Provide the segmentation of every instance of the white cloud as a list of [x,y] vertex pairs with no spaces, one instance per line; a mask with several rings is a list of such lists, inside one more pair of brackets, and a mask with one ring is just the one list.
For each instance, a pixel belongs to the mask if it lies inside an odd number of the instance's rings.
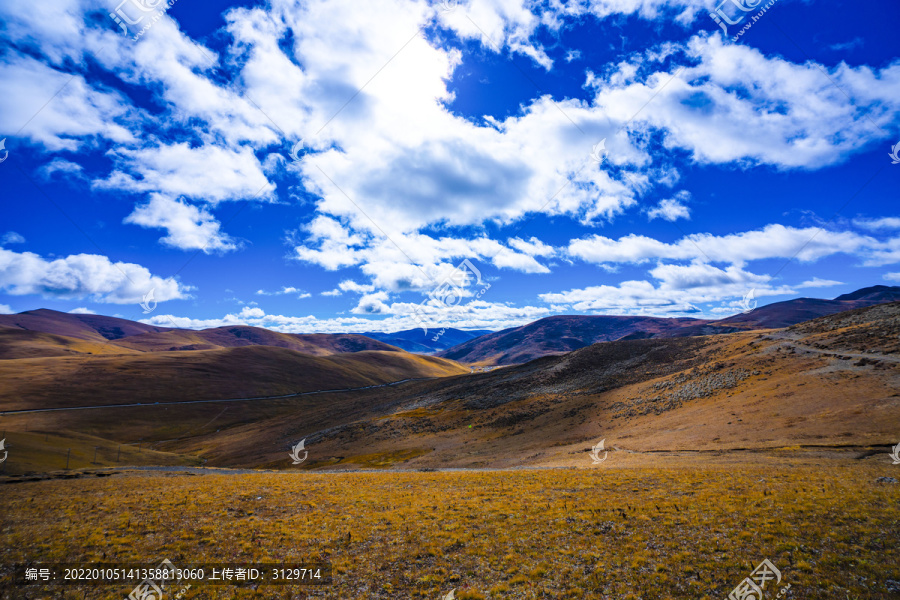
[[682,260],[699,260],[731,263],[739,265],[749,261],[771,258],[797,259],[802,262],[810,262],[839,253],[852,254],[865,250],[873,256],[866,264],[873,267],[875,263],[885,264],[900,257],[900,249],[892,242],[880,242],[870,237],[848,232],[822,230],[817,228],[796,228],[773,224],[762,229],[720,236],[709,234],[692,234],[671,244],[647,237],[633,234],[615,240],[597,235],[571,241],[567,250],[570,256],[601,265],[620,263],[638,264],[657,259]]
[[[613,121],[625,122],[633,117],[632,127],[661,129],[667,148],[688,150],[697,162],[747,166],[758,163],[773,165],[783,169],[800,168],[810,169],[838,163],[881,138],[900,114],[900,62],[890,64],[879,70],[864,66],[854,68],[844,63],[832,68],[810,62],[798,65],[777,57],[768,57],[749,45],[723,44],[720,35],[694,35],[683,49],[685,55],[668,70],[648,73],[640,57],[627,61],[603,78],[593,77],[588,84],[595,89],[594,107],[607,113]],[[635,106],[644,108],[635,117]]]
[[797,288],[818,288],[831,287],[839,285],[843,285],[843,282],[831,280],[822,279],[818,277],[815,277],[812,279],[795,286]]
[[26,239],[20,234],[14,231],[9,231],[4,234],[0,240],[0,245],[16,244],[25,243]]
[[14,314],[12,308],[8,305],[4,304],[0,304],[0,314]]
[[164,228],[168,234],[159,241],[165,245],[184,250],[201,250],[207,254],[233,250],[239,247],[238,243],[220,230],[220,223],[207,210],[188,204],[184,201],[159,194],[152,194],[148,203],[137,206],[133,212],[125,218],[123,222],[137,225],[147,228]]
[[[557,293],[540,294],[540,299],[547,303],[556,304],[558,309],[572,308],[579,311],[601,314],[640,315],[667,317],[687,316],[702,317],[707,313],[733,314],[740,311],[739,300],[753,288],[757,298],[796,293],[790,286],[773,287],[769,283],[770,277],[730,269],[725,271],[706,265],[694,265],[690,267],[672,267],[655,273],[663,280],[658,287],[648,281],[632,280],[623,282],[616,286],[608,285],[594,286]],[[719,307],[703,308],[711,303],[720,303]]]
[[689,200],[691,196],[690,192],[682,191],[673,198],[662,200],[657,207],[650,209],[647,213],[650,220],[661,218],[671,222],[678,220],[679,218],[690,219],[690,209],[682,203]]
[[85,314],[90,315],[95,314],[97,313],[85,307],[78,307],[80,308],[76,308],[69,311],[68,310],[69,314]]
[[[19,136],[43,145],[49,151],[75,151],[84,145],[94,145],[100,138],[120,143],[131,142],[134,138],[128,130],[117,122],[128,113],[130,104],[117,91],[97,90],[90,86],[80,74],[72,74],[54,69],[33,58],[10,52],[0,62],[0,78],[4,83],[4,93],[0,95],[0,131],[16,132],[22,129]],[[36,103],[48,103],[35,115]]]
[[154,289],[156,300],[160,302],[170,300],[187,298],[191,288],[170,277],[164,278],[153,275],[144,267],[136,264],[120,262],[112,263],[106,256],[81,254],[49,260],[30,252],[18,253],[0,248],[0,290],[12,295],[36,294],[49,298],[74,299],[89,299],[95,302],[119,304],[138,304],[149,290]]
[[44,166],[38,169],[42,177],[49,180],[56,173],[62,173],[73,176],[80,179],[84,178],[83,173],[84,169],[81,165],[65,159],[57,157],[52,160]]
[[892,281],[900,283],[900,273],[887,273],[883,275],[883,278],[888,281]]
[[270,197],[275,188],[268,180],[251,148],[245,147],[233,149],[212,145],[192,147],[187,142],[136,149],[122,148],[112,152],[120,167],[106,179],[93,182],[96,188],[142,192],[155,192],[172,197],[181,196],[214,204],[229,200],[245,200]]
[[530,256],[551,257],[556,254],[556,249],[544,243],[535,237],[531,237],[527,242],[519,238],[512,238],[508,240],[509,245],[519,251]]
[[[195,319],[173,315],[155,315],[140,322],[172,327],[199,329],[236,325],[250,325],[288,333],[362,333],[370,331],[383,331],[388,332],[419,328],[422,324],[413,317],[414,311],[421,307],[411,303],[384,304],[378,307],[385,312],[374,314],[371,319],[361,316],[320,319],[314,316],[290,316],[266,314],[262,309],[244,307],[241,312],[214,319]],[[526,324],[550,314],[549,309],[542,307],[514,307],[503,304],[474,300],[451,310],[441,310],[429,306],[425,306],[425,323],[430,330],[451,327],[463,329],[484,329],[497,330]]]
[[881,217],[883,218],[871,219],[865,219],[859,218],[853,220],[853,224],[862,228],[873,231],[882,231],[887,230],[900,229],[900,217]]
[[373,285],[361,284],[351,280],[344,280],[339,285],[340,291],[345,292],[347,291],[362,294],[372,292],[375,288]]
[[260,295],[273,296],[280,295],[293,295],[298,299],[310,298],[312,295],[298,288],[290,286],[284,286],[280,291],[268,292],[262,289],[258,290],[255,294]]

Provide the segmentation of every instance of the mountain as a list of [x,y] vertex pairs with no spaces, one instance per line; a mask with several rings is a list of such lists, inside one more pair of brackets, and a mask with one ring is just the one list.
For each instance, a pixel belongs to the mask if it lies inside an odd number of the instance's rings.
[[597,342],[614,340],[700,336],[733,333],[743,331],[786,327],[813,319],[846,311],[900,300],[900,286],[873,286],[840,296],[832,300],[801,298],[769,304],[749,312],[713,321],[694,319],[661,319],[645,317],[569,316],[543,319],[522,327],[505,330],[463,343],[436,355],[461,362],[491,365],[506,365],[522,363],[537,357],[565,353]]
[[97,315],[89,315],[65,313],[47,309],[40,309],[11,315],[0,315],[0,327],[4,327],[45,333],[94,342],[102,343],[144,333],[167,331],[171,328],[152,326],[120,318]]
[[[809,298],[799,298],[770,304],[756,309],[748,313],[736,315],[716,321],[698,329],[704,330],[700,335],[750,329],[782,328],[810,320],[850,310],[891,302],[900,301],[900,286],[884,286],[880,285],[860,289],[854,292],[842,295],[832,300]],[[695,335],[694,329],[687,329],[678,335]]]
[[678,319],[634,316],[556,316],[545,318],[524,326],[508,329],[479,337],[438,353],[442,357],[466,363],[476,363],[490,365],[505,365],[522,363],[547,355],[561,354],[582,348],[598,342],[610,341],[626,338],[635,339],[654,337],[667,337],[683,328],[704,324],[709,321],[687,318]]
[[118,346],[145,351],[184,351],[251,346],[266,346],[284,348],[316,356],[323,356],[332,354],[370,350],[389,351],[399,351],[397,347],[362,335],[354,334],[288,334],[250,326],[229,326],[198,331],[192,330],[171,330],[160,332],[151,332],[128,337],[117,341]]
[[510,468],[528,466],[590,466],[589,449],[603,439],[613,466],[636,460],[665,461],[657,452],[756,452],[775,461],[781,451],[804,449],[812,458],[843,449],[895,444],[900,417],[896,407],[900,391],[900,301],[841,313],[783,329],[740,332],[715,336],[614,341],[596,344],[561,356],[550,356],[486,373],[447,377],[343,395],[341,407],[327,410],[325,404],[311,405],[303,413],[284,413],[248,423],[235,419],[228,433],[212,431],[197,439],[162,446],[167,451],[200,453],[211,465],[291,467],[283,458],[290,443],[304,438],[311,458],[302,468],[358,468],[362,465],[400,464],[403,468]]
[[152,326],[119,318],[96,315],[79,315],[43,309],[12,315],[0,315],[0,359],[66,356],[77,354],[126,354],[134,352],[194,351],[251,346],[266,346],[284,348],[316,356],[365,351],[400,351],[395,346],[357,334],[288,334],[250,326],[231,326],[202,330],[191,330]]
[[440,377],[465,373],[470,370],[448,360],[396,351],[368,351],[320,356],[313,356],[289,349],[269,346],[244,346],[200,351],[152,352],[97,356],[76,356],[7,360],[0,361],[0,411],[79,406],[251,398],[379,385],[406,379]]
[[426,332],[421,329],[404,330],[392,333],[368,332],[363,335],[398,347],[409,352],[426,353],[431,353],[447,349],[483,335],[493,333],[493,330],[463,330],[450,328],[430,329]]

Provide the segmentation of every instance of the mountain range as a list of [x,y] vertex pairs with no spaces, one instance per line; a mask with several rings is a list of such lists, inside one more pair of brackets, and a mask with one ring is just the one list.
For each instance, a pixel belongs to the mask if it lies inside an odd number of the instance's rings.
[[507,365],[523,363],[543,356],[562,354],[598,343],[619,340],[682,337],[722,334],[759,329],[779,328],[848,310],[900,300],[900,287],[879,285],[858,290],[831,300],[803,298],[774,303],[740,314],[718,320],[705,320],[686,318],[673,319],[635,316],[553,316],[519,327],[508,329],[478,337],[436,354],[442,357],[469,364],[492,365]]

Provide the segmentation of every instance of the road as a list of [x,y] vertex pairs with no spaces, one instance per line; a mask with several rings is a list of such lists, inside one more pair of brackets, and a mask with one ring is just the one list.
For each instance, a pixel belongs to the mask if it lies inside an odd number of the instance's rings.
[[900,362],[900,357],[878,353],[856,353],[850,352],[840,349],[821,349],[809,346],[799,343],[796,339],[785,332],[767,335],[766,339],[785,343],[790,346],[806,352],[843,356],[860,359],[879,360],[890,362]]
[[394,386],[413,381],[425,381],[437,378],[411,378],[393,382],[370,386],[329,390],[322,390],[277,396],[221,399],[185,401],[115,404],[37,409],[32,409],[5,411],[0,411],[0,416],[7,415],[49,412],[117,408],[159,406],[207,403],[238,402],[264,400],[282,399],[321,394],[327,394],[374,389]]

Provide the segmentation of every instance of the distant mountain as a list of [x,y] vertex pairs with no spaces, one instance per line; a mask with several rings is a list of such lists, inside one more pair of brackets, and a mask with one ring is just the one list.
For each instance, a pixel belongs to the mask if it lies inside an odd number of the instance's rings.
[[267,346],[287,349],[315,356],[365,351],[401,351],[397,347],[362,335],[352,334],[287,334],[250,326],[231,326],[197,331],[153,326],[118,318],[98,315],[77,315],[44,309],[12,315],[0,315],[0,359],[66,356],[81,354],[123,354],[137,352],[162,352],[208,350],[249,346]]
[[618,340],[623,338],[638,339],[653,337],[675,337],[671,334],[687,327],[705,324],[709,322],[690,318],[677,319],[635,316],[556,316],[545,318],[527,325],[481,336],[439,353],[438,356],[462,362],[504,365],[523,363],[543,356],[561,354],[582,348],[595,343]]
[[801,298],[775,303],[758,308],[746,314],[739,314],[719,320],[678,319],[614,316],[571,316],[549,317],[524,326],[505,330],[468,341],[438,353],[439,356],[465,363],[477,363],[489,365],[508,365],[522,363],[539,357],[566,353],[598,342],[655,338],[685,337],[724,334],[757,329],[782,328],[813,319],[846,311],[900,300],[900,287],[879,285],[858,290],[831,300]]
[[89,315],[65,313],[47,309],[39,309],[10,315],[0,315],[0,327],[6,327],[45,333],[94,342],[104,342],[144,333],[167,331],[171,328],[152,326],[120,318],[97,315]]
[[463,330],[451,328],[443,329],[429,329],[427,333],[419,329],[400,331],[392,333],[368,332],[362,335],[393,345],[409,352],[424,353],[431,353],[447,349],[473,339],[494,332],[490,330]]
[[806,321],[850,310],[892,302],[900,301],[900,286],[884,286],[880,285],[861,289],[851,293],[842,295],[832,300],[809,298],[799,298],[770,304],[756,309],[746,314],[739,314],[716,321],[707,325],[682,331],[677,335],[702,335],[733,332],[742,330],[753,329],[783,328]]
[[228,326],[197,331],[193,330],[171,330],[160,332],[153,332],[127,337],[116,342],[118,346],[144,351],[183,351],[252,346],[266,346],[284,348],[316,356],[371,350],[386,351],[399,351],[397,347],[359,334],[288,334],[250,326]]

